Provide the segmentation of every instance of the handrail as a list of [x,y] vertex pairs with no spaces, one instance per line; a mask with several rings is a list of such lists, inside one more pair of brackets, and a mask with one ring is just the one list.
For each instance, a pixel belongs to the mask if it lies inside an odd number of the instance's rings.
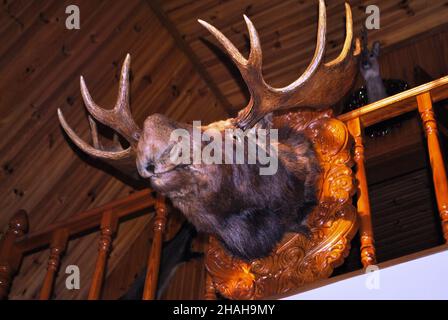
[[156,200],[152,195],[152,190],[143,190],[133,193],[127,197],[116,200],[99,207],[87,210],[78,214],[68,221],[58,222],[52,224],[44,230],[34,233],[25,235],[15,240],[15,243],[22,253],[24,254],[28,252],[50,244],[54,232],[60,229],[67,229],[70,237],[86,230],[99,226],[104,212],[111,211],[117,214],[118,218],[121,218],[140,210],[153,206]]
[[354,119],[359,118],[364,127],[389,119],[418,108],[416,97],[422,94],[430,92],[433,103],[448,98],[448,76],[446,76],[433,81],[405,91],[378,101],[339,116],[339,120],[346,122]]

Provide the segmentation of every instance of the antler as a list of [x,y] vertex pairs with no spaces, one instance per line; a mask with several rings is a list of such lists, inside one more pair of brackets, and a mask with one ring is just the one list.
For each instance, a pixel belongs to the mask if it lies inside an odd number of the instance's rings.
[[140,137],[141,130],[136,124],[132,117],[129,102],[129,73],[131,58],[128,53],[122,67],[117,101],[114,108],[111,110],[104,109],[100,107],[93,101],[82,76],[80,80],[81,90],[82,96],[87,109],[94,118],[105,125],[110,127],[122,135],[131,145],[123,151],[115,135],[114,137],[116,146],[113,151],[104,150],[99,141],[96,125],[93,119],[89,116],[89,120],[94,148],[82,140],[71,128],[67,123],[60,109],[58,109],[58,116],[61,124],[67,134],[76,145],[85,152],[95,157],[114,160],[128,158],[131,154]]
[[256,29],[248,17],[244,16],[245,21],[249,32],[251,48],[249,58],[245,59],[235,46],[216,28],[204,21],[198,20],[222,45],[239,70],[249,89],[251,98],[248,104],[239,114],[236,120],[238,126],[244,129],[251,127],[264,116],[272,111],[296,107],[310,107],[314,108],[327,107],[339,101],[347,92],[353,84],[356,76],[360,49],[360,44],[357,38],[355,47],[353,43],[353,26],[351,9],[349,4],[345,3],[346,13],[346,37],[343,48],[339,56],[331,62],[322,63],[326,42],[326,10],[324,0],[319,0],[319,16],[317,38],[317,44],[313,59],[303,74],[291,84],[282,88],[273,88],[265,82],[262,73],[262,53],[259,39]]

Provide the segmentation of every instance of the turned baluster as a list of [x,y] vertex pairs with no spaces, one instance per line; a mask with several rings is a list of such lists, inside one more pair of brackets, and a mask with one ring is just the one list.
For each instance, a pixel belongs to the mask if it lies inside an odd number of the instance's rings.
[[148,260],[147,265],[147,271],[145,281],[145,285],[143,295],[143,300],[154,300],[157,288],[158,276],[160,264],[162,244],[163,238],[163,233],[165,228],[167,216],[167,210],[164,198],[160,195],[158,195],[156,201],[155,207],[156,211],[153,228],[153,239],[151,249]]
[[356,165],[356,178],[358,183],[357,194],[357,207],[359,223],[359,227],[361,246],[361,261],[365,269],[369,266],[376,264],[376,257],[372,224],[371,219],[371,213],[366,174],[364,160],[363,131],[359,117],[354,119],[349,120],[347,124],[349,130],[355,141],[354,152],[354,158]]
[[418,108],[423,124],[427,140],[430,162],[432,170],[436,199],[441,220],[443,234],[446,242],[448,242],[448,184],[446,171],[438,137],[438,132],[436,120],[434,114],[431,96],[430,93],[425,93],[418,96],[417,97]]
[[7,299],[11,284],[20,264],[22,257],[22,253],[14,244],[16,239],[24,235],[28,230],[28,219],[26,211],[20,209],[12,218],[9,223],[9,227],[2,240],[0,243],[0,299]]
[[50,246],[50,255],[48,261],[47,268],[47,272],[40,293],[40,300],[48,300],[51,296],[54,284],[55,277],[59,269],[61,257],[64,252],[66,248],[69,236],[69,233],[67,229],[60,229],[54,232]]
[[111,211],[107,211],[103,213],[101,222],[99,243],[98,254],[96,264],[88,297],[89,300],[96,300],[100,298],[101,291],[102,287],[107,260],[111,249],[112,239],[117,229],[118,224],[118,220],[117,215]]

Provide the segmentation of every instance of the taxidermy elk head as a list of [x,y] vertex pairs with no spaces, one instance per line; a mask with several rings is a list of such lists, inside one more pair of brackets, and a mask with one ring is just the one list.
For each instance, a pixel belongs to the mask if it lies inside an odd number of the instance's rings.
[[[215,235],[234,256],[247,260],[267,256],[286,231],[306,232],[304,221],[316,201],[316,185],[320,172],[319,164],[312,146],[299,127],[290,120],[288,113],[280,113],[279,110],[309,108],[328,108],[341,99],[353,84],[358,68],[359,42],[353,40],[352,18],[350,6],[346,3],[346,37],[342,51],[336,59],[327,63],[323,63],[326,41],[326,10],[324,1],[320,0],[317,39],[317,46],[312,61],[303,74],[291,84],[282,88],[274,88],[265,82],[262,73],[262,53],[258,34],[250,19],[244,16],[249,32],[251,49],[248,59],[244,58],[231,42],[217,29],[204,21],[198,20],[219,41],[238,68],[249,89],[251,98],[247,106],[234,118],[199,127],[174,121],[161,114],[154,114],[147,117],[142,130],[133,120],[129,104],[129,79],[130,55],[126,57],[122,69],[116,106],[110,110],[102,109],[93,101],[82,76],[80,81],[82,96],[88,111],[93,118],[116,131],[130,143],[127,149],[104,150],[99,142],[95,123],[90,117],[93,147],[77,136],[64,119],[62,112],[58,110],[59,120],[66,133],[77,146],[91,156],[105,160],[121,162],[131,160],[141,176],[149,180],[154,190],[170,198],[173,203],[199,231]],[[277,129],[278,139],[274,146],[277,151],[278,166],[274,175],[259,175],[260,163],[224,164],[185,163],[174,164],[170,157],[177,152],[176,143],[169,138],[174,129],[181,129],[189,133],[198,130],[205,133],[211,130],[224,136],[228,135],[227,129]]]

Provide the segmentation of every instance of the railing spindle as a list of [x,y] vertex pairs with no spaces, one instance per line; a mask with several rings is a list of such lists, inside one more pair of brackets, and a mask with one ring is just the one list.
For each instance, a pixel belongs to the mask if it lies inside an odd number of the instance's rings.
[[364,160],[363,132],[360,120],[358,117],[347,122],[348,128],[355,141],[354,158],[356,165],[356,178],[358,182],[357,198],[357,209],[359,218],[360,228],[361,252],[361,261],[364,268],[366,268],[371,265],[376,264],[376,257],[372,224],[371,219],[371,213],[366,174]]
[[54,284],[54,280],[57,273],[59,269],[61,257],[65,250],[68,242],[69,234],[67,229],[60,229],[53,233],[52,240],[50,246],[50,255],[48,260],[47,271],[40,293],[40,300],[46,300],[50,299],[52,292]]
[[143,295],[143,300],[154,300],[157,288],[158,276],[160,264],[163,235],[163,233],[165,228],[167,216],[167,210],[164,198],[158,194],[155,206],[156,212],[153,229],[154,230],[153,239],[151,249],[148,260],[147,266],[147,272],[145,281],[145,285]]
[[111,247],[112,242],[112,238],[115,233],[117,229],[118,223],[118,219],[116,214],[112,211],[105,211],[102,217],[98,253],[96,264],[88,297],[89,300],[97,300],[100,298],[106,265],[109,254]]
[[427,140],[430,162],[433,174],[433,179],[437,203],[442,225],[443,234],[446,242],[448,242],[448,184],[445,166],[439,143],[437,125],[433,109],[432,101],[430,93],[428,92],[417,96],[418,108],[423,124]]
[[22,252],[20,252],[14,244],[15,240],[19,237],[23,236],[28,230],[28,220],[27,213],[23,210],[19,210],[12,218],[9,223],[9,227],[2,240],[0,243],[0,300],[7,299],[13,278],[16,273],[22,258]]

